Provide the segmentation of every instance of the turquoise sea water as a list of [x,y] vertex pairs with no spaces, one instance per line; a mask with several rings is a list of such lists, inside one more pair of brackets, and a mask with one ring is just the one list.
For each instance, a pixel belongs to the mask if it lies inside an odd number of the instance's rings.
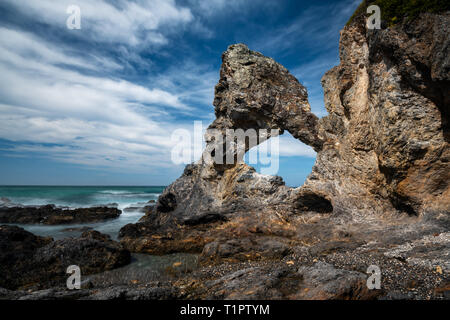
[[61,206],[78,207],[88,207],[102,204],[117,203],[120,209],[141,202],[147,202],[150,200],[156,200],[160,193],[164,190],[163,186],[136,187],[132,186],[128,186],[124,187],[120,186],[43,186],[0,186],[0,198],[7,198],[16,203],[27,205],[36,205],[53,204]]
[[[121,210],[128,207],[137,207],[142,206],[150,200],[156,200],[165,187],[161,186],[136,187],[132,186],[51,186],[0,186],[0,198],[7,198],[13,203],[25,205],[37,205],[54,204],[58,206],[66,206],[74,208],[96,206],[116,203]],[[67,231],[68,228],[90,227],[101,232],[108,234],[116,238],[121,227],[129,223],[135,223],[142,217],[143,213],[138,211],[123,211],[119,218],[98,223],[57,226],[31,225],[19,225],[27,230],[36,234],[46,236],[51,236],[57,239],[73,236],[77,236],[82,232],[78,231]]]

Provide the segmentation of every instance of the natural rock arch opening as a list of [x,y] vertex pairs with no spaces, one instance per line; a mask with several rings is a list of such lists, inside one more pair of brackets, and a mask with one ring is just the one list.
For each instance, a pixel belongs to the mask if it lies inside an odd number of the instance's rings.
[[[285,131],[283,134],[276,138],[271,138],[265,142],[253,148],[246,153],[244,159],[246,164],[253,167],[258,173],[262,174],[266,173],[266,169],[276,165],[275,171],[268,174],[276,175],[282,177],[287,186],[295,188],[303,185],[306,179],[310,174],[316,160],[316,153],[313,148],[305,144],[292,136],[289,132]],[[276,154],[272,154],[271,146],[277,138],[279,140]],[[257,155],[257,163],[250,162],[250,153],[254,151]],[[268,157],[261,162],[258,160]]]

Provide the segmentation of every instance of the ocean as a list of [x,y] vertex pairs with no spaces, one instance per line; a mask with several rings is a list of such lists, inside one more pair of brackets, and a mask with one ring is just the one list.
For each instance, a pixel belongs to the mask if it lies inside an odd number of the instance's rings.
[[[115,203],[120,210],[130,207],[137,207],[142,206],[150,200],[156,200],[165,188],[164,186],[149,186],[145,187],[139,186],[0,186],[0,198],[7,198],[13,203],[25,205],[37,205],[54,204],[58,206],[65,206],[73,208],[106,205]],[[144,214],[136,210],[134,211],[123,211],[119,218],[97,223],[56,226],[32,225],[18,225],[25,229],[38,235],[47,236],[51,236],[56,239],[68,237],[77,236],[82,232],[73,229],[85,227],[89,227],[104,233],[108,234],[114,239],[116,239],[120,228],[129,223],[136,223]]]

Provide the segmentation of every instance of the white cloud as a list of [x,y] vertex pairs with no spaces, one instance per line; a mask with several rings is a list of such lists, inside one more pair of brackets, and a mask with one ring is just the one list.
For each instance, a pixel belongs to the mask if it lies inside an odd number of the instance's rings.
[[316,152],[309,146],[296,139],[289,134],[285,132],[280,138],[279,150],[280,156],[290,157],[297,156],[312,157],[312,158],[316,157]]
[[[100,0],[58,1],[4,1],[26,13],[32,18],[99,45],[113,47],[127,59],[123,62],[98,52],[79,52],[80,48],[63,42],[52,42],[35,34],[8,27],[0,27],[0,138],[14,142],[13,148],[3,149],[3,154],[14,156],[30,153],[60,161],[89,166],[125,169],[129,172],[146,172],[153,168],[173,168],[170,153],[172,147],[171,134],[175,129],[182,128],[193,131],[193,122],[180,121],[178,115],[188,115],[192,118],[206,119],[204,126],[213,116],[213,108],[201,109],[197,107],[212,105],[214,88],[219,76],[218,71],[206,64],[202,65],[189,60],[180,60],[159,74],[151,73],[147,79],[139,78],[140,84],[122,79],[118,71],[128,70],[130,63],[138,63],[140,67],[148,71],[154,62],[145,59],[139,53],[150,46],[160,46],[168,43],[171,34],[189,25],[206,36],[209,31],[193,17],[191,10],[180,6],[173,0],[129,1],[116,1],[114,5],[109,2]],[[293,138],[283,136],[280,140],[280,156],[315,156],[314,151]],[[240,1],[227,2],[216,0],[212,2],[200,2],[196,12],[200,9],[207,15],[219,14],[223,10],[240,10],[244,4]],[[70,31],[66,29],[66,9],[69,4],[77,4],[81,7],[82,29]]]
[[60,0],[56,1],[50,0],[31,1],[23,0],[3,0],[17,8],[22,12],[27,14],[32,19],[58,27],[66,28],[66,21],[69,16],[65,11],[69,6],[75,4],[81,8],[81,30],[71,30],[72,34],[101,43],[122,43],[135,46],[139,45],[143,46],[151,44],[158,45],[167,43],[166,34],[175,26],[182,26],[194,20],[190,9],[177,6],[174,0],[128,1],[122,0],[116,1],[115,5],[103,0]]
[[157,86],[157,81],[149,81],[149,88],[120,79],[116,79],[98,75],[86,75],[74,70],[73,67],[97,71],[98,67],[88,60],[73,56],[40,38],[25,32],[0,27],[0,36],[8,40],[0,42],[0,95],[2,103],[0,107],[0,137],[11,141],[20,142],[7,151],[11,156],[26,152],[33,152],[55,160],[92,166],[104,166],[114,168],[130,168],[130,170],[147,170],[151,167],[171,167],[170,152],[173,143],[170,139],[171,133],[174,129],[185,124],[171,123],[173,113],[190,113],[193,109],[182,102],[179,95],[171,92],[177,91],[178,87],[174,84],[169,91]]
[[[294,138],[287,130],[284,134],[278,137],[278,156],[283,157],[305,157],[316,158],[316,152],[309,146]],[[265,155],[270,154],[276,157],[276,151],[274,143],[276,143],[272,138],[255,147],[251,150],[259,154]]]
[[[213,106],[212,104],[214,97],[214,87],[219,79],[219,72],[210,66],[198,64],[193,61],[188,60],[171,66],[161,74],[158,75],[152,78],[152,82],[159,87],[169,91],[177,90],[180,94],[180,98],[188,100],[194,103]],[[213,114],[213,109],[211,106],[210,113]]]

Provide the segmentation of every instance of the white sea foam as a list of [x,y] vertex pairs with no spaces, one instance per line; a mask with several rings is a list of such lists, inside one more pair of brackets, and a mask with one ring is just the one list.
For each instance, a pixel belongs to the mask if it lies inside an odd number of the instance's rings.
[[105,194],[117,195],[124,194],[133,194],[132,192],[123,190],[101,190],[103,191],[98,191],[98,193]]

